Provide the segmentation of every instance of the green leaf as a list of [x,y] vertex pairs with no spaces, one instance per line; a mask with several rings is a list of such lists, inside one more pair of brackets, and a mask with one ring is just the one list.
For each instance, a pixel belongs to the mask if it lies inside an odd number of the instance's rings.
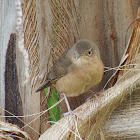
[[[57,105],[48,111],[49,115],[50,121],[54,121],[55,122],[59,120],[60,120],[61,115],[60,112],[60,107],[61,106]],[[60,100],[58,96],[57,91],[55,88],[52,88],[51,91],[51,95],[49,96],[48,103],[48,107],[51,107],[52,106]],[[47,94],[48,90],[46,87],[44,90],[45,96]],[[52,125],[55,123],[51,123]]]

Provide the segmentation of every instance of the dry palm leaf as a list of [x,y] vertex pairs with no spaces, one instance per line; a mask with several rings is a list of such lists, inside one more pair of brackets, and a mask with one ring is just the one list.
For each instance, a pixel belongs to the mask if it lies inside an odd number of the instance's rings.
[[[123,65],[128,65],[127,67],[125,66],[126,71],[120,71],[117,79],[117,83],[111,88],[103,92],[104,96],[100,97],[100,101],[95,99],[92,99],[87,102],[76,109],[74,111],[77,115],[77,117],[72,116],[74,115],[69,115],[64,117],[54,125],[47,130],[44,134],[42,134],[39,140],[55,139],[60,140],[68,140],[66,139],[72,140],[76,138],[89,140],[104,139],[104,135],[102,131],[101,132],[101,128],[114,109],[129,95],[129,93],[139,88],[140,86],[140,71],[139,73],[140,65],[140,21],[138,20],[137,20],[133,29],[132,35],[130,40],[128,49],[127,49],[126,53],[128,56],[126,60],[124,61]],[[140,10],[139,8],[138,17],[140,14]],[[113,135],[118,135],[117,133]]]
[[13,138],[18,138],[20,140],[24,140],[22,139],[26,140],[29,140],[30,138],[26,132],[20,130],[20,128],[19,128],[15,125],[9,123],[1,122],[0,120],[0,139],[13,140],[15,139]]

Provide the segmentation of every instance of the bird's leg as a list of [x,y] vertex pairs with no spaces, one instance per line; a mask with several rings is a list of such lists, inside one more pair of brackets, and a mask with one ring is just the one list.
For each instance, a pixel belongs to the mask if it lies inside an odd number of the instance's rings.
[[63,114],[64,116],[68,114],[76,116],[79,118],[77,114],[75,113],[73,113],[75,112],[71,110],[68,100],[65,94],[63,93],[65,101],[67,106],[68,112],[67,112]]
[[94,92],[91,90],[89,90],[87,91],[93,94],[94,97],[94,95],[99,96],[101,96],[103,91],[102,90],[99,92]]
[[68,100],[65,94],[63,93],[65,101],[67,106],[68,112],[71,112],[72,111],[69,104]]
[[75,123],[76,128],[76,132],[79,137],[80,137],[80,140],[82,140],[82,139],[78,130],[77,125],[77,120],[81,118],[75,113],[75,112],[71,110],[68,100],[65,94],[63,93],[65,101],[67,106],[68,112],[67,112],[63,114],[64,116],[68,114],[70,114],[72,117]]
[[104,91],[96,92],[91,91],[93,90],[88,90],[88,93],[89,91],[92,95],[85,100],[87,101],[93,97],[94,97],[99,101],[97,102],[101,103],[101,101],[98,96],[102,96],[102,92]]

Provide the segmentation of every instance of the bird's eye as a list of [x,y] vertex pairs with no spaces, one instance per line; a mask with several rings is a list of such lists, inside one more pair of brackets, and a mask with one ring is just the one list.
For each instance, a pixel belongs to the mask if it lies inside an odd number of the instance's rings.
[[89,57],[92,53],[91,49],[89,52],[88,50],[88,52]]

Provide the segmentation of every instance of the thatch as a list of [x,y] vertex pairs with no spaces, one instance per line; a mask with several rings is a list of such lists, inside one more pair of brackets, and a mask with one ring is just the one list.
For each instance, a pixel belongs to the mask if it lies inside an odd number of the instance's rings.
[[1,122],[0,120],[0,139],[7,140],[15,140],[13,139],[18,138],[20,140],[24,140],[22,139],[26,140],[30,140],[30,138],[27,133],[21,130],[19,129],[21,128],[19,128],[15,125],[9,123]]
[[[72,115],[70,115],[66,116],[59,121],[53,126],[46,131],[40,138],[40,140],[58,139],[60,140],[67,139],[72,140],[75,138],[92,140],[108,138],[121,138],[119,139],[132,138],[130,139],[138,138],[140,137],[139,133],[140,127],[139,123],[136,120],[140,118],[137,108],[139,107],[139,96],[137,100],[131,100],[134,101],[131,105],[135,105],[131,111],[126,107],[124,117],[120,117],[124,119],[127,118],[126,115],[131,112],[133,114],[128,117],[132,117],[134,114],[136,118],[132,120],[137,124],[133,124],[133,127],[130,127],[132,131],[128,131],[129,129],[129,124],[130,126],[129,120],[124,120],[121,126],[121,123],[116,124],[115,121],[122,121],[118,119],[117,120],[117,116],[121,115],[119,111],[112,118],[102,129],[102,127],[106,121],[106,120],[111,114],[113,110],[125,100],[128,96],[129,95],[134,93],[133,91],[137,91],[135,94],[138,96],[138,90],[140,86],[140,71],[139,73],[140,65],[140,29],[140,20],[137,20],[135,23],[130,41],[127,48],[126,55],[128,56],[122,64],[127,66],[122,68],[122,70],[119,70],[119,78],[117,78],[117,83],[111,88],[103,92],[103,96],[98,99],[99,100],[92,99],[87,102],[76,109],[74,112],[77,116],[76,118]],[[128,124],[128,127],[127,125],[123,127],[123,123]],[[132,97],[130,98],[134,97],[136,96],[130,96]],[[132,125],[132,121],[131,120],[131,125]],[[114,120],[115,117],[116,120]],[[139,11],[138,14],[139,16]],[[125,58],[125,53],[124,56]],[[112,123],[110,122],[113,121]]]
[[[112,112],[130,93],[131,92],[136,89],[140,86],[140,73],[138,72],[137,72],[133,75],[132,73],[131,77],[127,77],[124,81],[117,84],[113,87],[103,92],[103,97],[99,98],[100,102],[99,101],[94,99],[90,100],[76,109],[74,112],[78,117],[78,119],[77,119],[70,115],[66,116],[59,121],[44,133],[40,138],[40,140],[59,139],[59,140],[66,139],[64,140],[69,139],[73,140],[75,136],[76,137],[77,137],[88,139],[99,139],[100,130],[102,126],[106,121],[106,120],[110,115]],[[117,134],[118,133],[114,134],[116,136]],[[76,134],[73,133],[75,132]],[[78,135],[79,132],[79,137]]]

